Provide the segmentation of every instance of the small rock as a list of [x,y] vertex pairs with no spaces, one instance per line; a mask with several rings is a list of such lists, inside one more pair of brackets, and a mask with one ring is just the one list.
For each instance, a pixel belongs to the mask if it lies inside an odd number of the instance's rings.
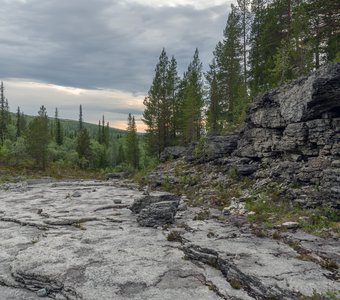
[[185,203],[181,202],[178,208],[178,211],[183,211],[187,210],[187,205]]
[[122,202],[122,200],[120,199],[114,199],[114,203],[117,204],[121,204]]
[[340,160],[336,160],[332,162],[331,165],[333,168],[340,168]]
[[286,222],[282,224],[282,228],[283,227],[287,229],[296,229],[300,227],[299,223],[295,222]]
[[251,216],[256,214],[256,212],[252,211],[251,211],[246,214],[249,216]]
[[47,288],[44,288],[37,291],[37,296],[40,297],[47,297],[49,293]]
[[72,197],[81,197],[81,193],[79,191],[75,191],[72,195]]
[[230,209],[228,208],[230,207],[225,207],[224,209],[223,207],[222,214],[225,215],[230,215],[231,213]]

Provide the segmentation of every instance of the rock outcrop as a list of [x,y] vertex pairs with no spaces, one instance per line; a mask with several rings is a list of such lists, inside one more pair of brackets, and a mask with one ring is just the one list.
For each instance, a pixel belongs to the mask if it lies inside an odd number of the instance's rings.
[[222,137],[209,137],[204,145],[191,145],[183,157],[190,161],[195,160],[199,163],[206,162],[217,165],[223,165],[226,169],[234,168],[239,176],[251,176],[257,179],[268,178],[300,186],[303,189],[287,190],[286,196],[292,200],[297,200],[306,206],[325,205],[340,208],[340,63],[334,65],[324,66],[310,76],[296,80],[291,83],[255,97],[248,110],[244,129],[237,135],[233,134]]
[[240,136],[237,149],[234,153],[235,156],[248,158],[254,161],[259,161],[266,164],[267,172],[266,176],[275,177],[291,182],[296,182],[303,185],[311,185],[317,187],[318,191],[312,200],[317,200],[318,204],[324,204],[340,207],[340,169],[338,164],[340,143],[340,63],[322,68],[307,78],[303,78],[259,96],[255,98],[247,114],[246,125]]

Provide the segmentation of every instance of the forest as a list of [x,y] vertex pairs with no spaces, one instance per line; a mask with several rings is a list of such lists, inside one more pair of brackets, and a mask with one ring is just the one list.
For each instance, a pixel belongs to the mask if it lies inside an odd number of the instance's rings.
[[108,170],[117,166],[124,169],[137,168],[140,162],[136,160],[135,153],[142,153],[134,148],[138,146],[138,137],[134,116],[129,115],[127,121],[127,131],[122,131],[110,128],[103,115],[97,126],[83,121],[82,104],[79,108],[79,121],[61,120],[56,107],[54,118],[49,118],[45,106],[41,106],[36,117],[27,116],[18,108],[16,114],[10,113],[8,100],[5,96],[5,87],[1,81],[0,92],[0,161],[3,166],[14,167],[18,169],[43,170],[47,169],[53,173],[61,174],[68,170],[75,170],[79,169],[86,170]]
[[152,84],[144,101],[145,109],[142,120],[147,127],[145,134],[138,134],[135,119],[131,114],[127,117],[127,129],[125,133],[112,132],[103,115],[96,129],[90,132],[88,126],[84,124],[81,105],[79,111],[79,120],[76,129],[70,130],[64,126],[56,108],[54,118],[48,118],[46,108],[42,105],[36,117],[28,118],[18,109],[16,114],[10,113],[3,82],[1,85],[0,112],[0,164],[22,168],[37,169],[55,168],[61,171],[66,169],[129,170],[142,169],[154,164],[165,147],[201,141],[208,135],[222,135],[241,126],[244,120],[247,107],[253,97],[292,80],[306,75],[326,64],[340,62],[340,14],[338,0],[251,0],[238,0],[236,5],[232,5],[221,40],[217,43],[208,70],[204,72],[197,48],[187,70],[182,76],[178,75],[176,58],[168,56],[164,48],[161,53],[156,67]]

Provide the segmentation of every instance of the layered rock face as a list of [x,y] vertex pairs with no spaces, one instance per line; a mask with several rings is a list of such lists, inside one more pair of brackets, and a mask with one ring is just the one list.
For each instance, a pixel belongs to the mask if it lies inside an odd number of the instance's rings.
[[319,202],[323,204],[330,204],[336,207],[340,207],[340,64],[324,67],[307,78],[303,78],[284,86],[259,96],[255,98],[247,113],[246,125],[241,135],[234,155],[254,161],[261,162],[262,169],[256,176],[260,176],[266,163],[265,176],[281,178],[293,183],[314,186],[314,202]]
[[[300,188],[287,189],[285,196],[306,206],[327,205],[340,208],[340,63],[323,67],[309,77],[301,78],[288,84],[256,97],[248,110],[245,125],[241,132],[219,137],[208,137],[203,146],[199,144],[191,145],[187,151],[181,150],[181,156],[187,160],[218,165],[223,165],[226,171],[230,168],[234,168],[240,176],[251,176],[257,179],[268,178],[286,182],[287,188],[290,184]],[[171,156],[171,149],[167,149],[167,156]],[[178,152],[172,157],[178,157]]]

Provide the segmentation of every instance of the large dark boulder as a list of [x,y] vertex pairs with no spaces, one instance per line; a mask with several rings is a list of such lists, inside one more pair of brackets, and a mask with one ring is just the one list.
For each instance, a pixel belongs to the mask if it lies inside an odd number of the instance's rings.
[[177,205],[172,201],[161,201],[163,202],[152,203],[147,207],[141,210],[137,217],[137,221],[140,226],[147,227],[155,227],[162,226],[168,224],[172,224],[177,211]]
[[141,226],[146,227],[156,227],[165,225],[173,223],[179,204],[180,200],[178,196],[171,194],[162,194],[158,195],[149,195],[136,199],[129,209],[137,215],[137,221]]
[[123,179],[128,178],[131,174],[131,172],[125,171],[124,172],[108,173],[105,175],[106,180],[115,179]]

